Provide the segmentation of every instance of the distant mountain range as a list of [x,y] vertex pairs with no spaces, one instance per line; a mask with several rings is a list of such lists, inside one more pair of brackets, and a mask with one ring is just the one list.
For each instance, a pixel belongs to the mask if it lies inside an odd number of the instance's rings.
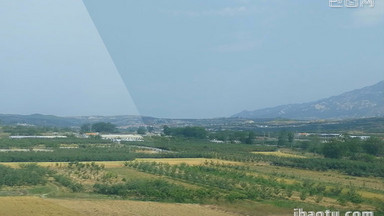
[[339,119],[356,118],[379,117],[384,116],[384,81],[377,83],[377,84],[359,89],[344,93],[340,95],[331,97],[308,103],[283,105],[275,107],[261,109],[253,111],[243,111],[232,116],[233,117],[250,119],[265,118],[278,118],[301,119]]
[[[146,116],[132,115],[106,116],[85,116],[65,117],[61,117],[52,115],[34,114],[30,115],[8,114],[0,114],[0,125],[15,125],[36,126],[59,127],[79,127],[83,124],[89,123],[104,122],[108,122],[114,124],[119,127],[136,127],[144,125],[156,125],[160,127],[164,125],[175,126],[175,127],[182,126],[202,126],[223,125],[228,123],[238,125],[236,124],[241,124],[245,121],[243,119],[233,118],[198,119],[180,119],[158,118],[150,117]],[[266,119],[262,119],[263,121]]]
[[[309,103],[285,105],[252,111],[244,111],[234,115],[230,118],[198,119],[171,119],[132,115],[110,116],[90,116],[68,117],[61,117],[50,115],[35,114],[29,115],[7,114],[0,114],[0,124],[7,125],[15,125],[19,124],[26,125],[65,127],[78,127],[85,123],[106,122],[112,123],[120,127],[131,126],[137,126],[145,124],[152,125],[190,126],[189,125],[214,127],[219,126],[223,128],[225,124],[231,128],[243,128],[244,124],[248,126],[256,126],[248,123],[252,120],[256,125],[259,122],[267,122],[276,119],[286,119],[307,120],[328,119],[333,120],[354,119],[376,117],[384,117],[384,80],[374,85],[344,93],[340,95]],[[384,118],[371,120],[376,124],[378,121],[382,122]]]
[[143,117],[134,115],[114,116],[90,116],[68,117],[62,117],[51,115],[34,114],[30,115],[6,114],[0,114],[0,123],[7,125],[13,125],[20,124],[41,126],[58,127],[76,127],[80,126],[85,123],[108,122],[112,123],[118,126],[129,125],[135,125],[142,124],[144,120],[149,120],[153,118],[149,117]]

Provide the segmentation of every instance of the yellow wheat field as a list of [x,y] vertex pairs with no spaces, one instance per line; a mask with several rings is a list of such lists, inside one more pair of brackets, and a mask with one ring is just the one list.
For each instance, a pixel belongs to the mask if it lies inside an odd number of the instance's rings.
[[[217,159],[199,158],[142,158],[140,159],[135,159],[135,161],[157,162],[166,163],[170,164],[171,165],[176,165],[178,164],[185,163],[189,165],[198,165],[202,164],[207,161],[208,162],[231,164],[243,164],[239,162],[221,160]],[[124,167],[124,165],[125,161],[98,161],[94,163],[98,165],[104,165],[106,169],[107,168],[111,168]],[[50,167],[59,166],[67,166],[68,162],[37,162],[36,164],[40,166],[47,167],[52,166]],[[9,166],[13,168],[18,168],[20,164],[27,164],[29,163],[19,162],[2,162],[1,165],[4,165]],[[92,163],[90,162],[80,162],[83,163]]]
[[305,156],[293,154],[286,153],[278,151],[274,152],[251,152],[255,154],[270,155],[282,157],[300,158],[306,158]]
[[138,216],[136,215],[145,216],[211,216],[233,216],[236,214],[233,214],[218,210],[211,206],[205,206],[193,204],[164,203],[121,200],[86,200],[54,199],[45,199],[37,197],[0,197],[0,216],[19,216],[23,215],[28,216],[86,216],[90,215],[95,216]]
[[121,215],[128,216],[175,216],[233,216],[236,214],[233,214],[218,210],[213,207],[204,206],[195,204],[164,203],[152,202],[135,201],[119,200],[95,200],[91,201],[83,200],[50,200],[50,201],[59,205],[76,211],[84,215],[101,216],[117,216]]
[[23,216],[21,215],[29,216],[52,216],[56,215],[65,216],[79,216],[83,215],[74,210],[68,208],[46,200],[36,197],[0,197],[0,216]]

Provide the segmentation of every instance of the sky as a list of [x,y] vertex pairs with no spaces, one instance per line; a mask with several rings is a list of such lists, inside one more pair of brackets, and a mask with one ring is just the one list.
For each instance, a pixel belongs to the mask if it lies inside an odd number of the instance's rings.
[[142,0],[82,0],[0,0],[0,113],[30,114],[35,113],[50,114],[62,116],[137,114],[158,117],[181,118],[204,118],[227,117],[244,110],[252,110],[286,104],[307,102],[337,95],[344,92],[374,84],[384,79],[384,1],[376,0],[374,8],[329,8],[328,1],[286,0]]

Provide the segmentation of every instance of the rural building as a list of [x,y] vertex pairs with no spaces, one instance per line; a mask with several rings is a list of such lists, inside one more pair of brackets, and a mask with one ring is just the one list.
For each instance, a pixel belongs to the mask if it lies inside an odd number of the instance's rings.
[[115,141],[144,141],[143,136],[139,135],[129,134],[110,134],[106,135],[102,135],[100,136],[104,139],[107,139]]
[[9,138],[14,139],[20,139],[31,138],[42,139],[46,139],[61,138],[67,138],[67,136],[9,136]]

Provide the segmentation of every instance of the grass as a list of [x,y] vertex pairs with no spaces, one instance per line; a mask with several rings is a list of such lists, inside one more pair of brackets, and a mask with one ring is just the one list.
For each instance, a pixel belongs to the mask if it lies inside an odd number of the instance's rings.
[[177,216],[181,215],[190,216],[198,215],[205,216],[233,216],[238,214],[236,214],[225,212],[212,206],[205,206],[194,204],[159,203],[155,202],[147,202],[124,200],[100,200],[68,199],[45,199],[37,197],[26,196],[20,197],[21,196],[15,197],[10,196],[6,197],[0,197],[0,215],[9,216],[18,216],[22,215],[35,216],[49,216],[53,215],[68,216],[83,216],[87,215],[98,216],[121,215],[138,215],[147,216],[151,215],[166,216]]
[[219,210],[214,207],[194,204],[163,203],[153,202],[148,202],[124,200],[71,200],[49,199],[49,202],[73,210],[82,214],[83,215],[102,216],[123,215],[135,215],[148,216],[152,215],[161,216],[181,216],[179,215],[188,216],[233,216],[238,214],[229,213]]
[[119,175],[127,180],[147,179],[152,179],[156,177],[155,175],[142,172],[126,167],[117,167],[113,168],[109,168],[106,170],[108,170]]
[[281,151],[277,151],[273,152],[251,152],[255,154],[270,155],[281,157],[298,158],[307,158],[304,156],[295,154],[280,152]]
[[166,177],[162,177],[152,174],[141,172],[131,168],[127,167],[122,167],[120,168],[109,168],[106,170],[113,172],[117,174],[122,178],[125,178],[128,182],[129,180],[146,179],[152,179],[159,178],[164,179],[170,182],[171,183],[178,184],[188,188],[199,188],[201,187],[192,184],[186,183],[182,181],[177,180]]
[[372,193],[374,192],[361,191],[360,194],[361,194],[363,198],[376,199],[378,199],[384,201],[384,194]]
[[55,186],[51,184],[48,184],[44,186],[38,186],[32,187],[29,189],[27,189],[29,195],[30,194],[36,194],[34,195],[38,194],[40,195],[49,194],[55,191],[56,189],[56,187]]
[[18,216],[22,215],[35,216],[49,216],[53,215],[68,216],[80,216],[84,215],[75,210],[65,207],[53,202],[36,197],[0,197],[0,215],[9,216]]
[[218,203],[218,208],[228,212],[235,212],[241,215],[256,216],[264,215],[267,216],[281,216],[292,215],[291,212],[293,213],[293,208],[285,206],[278,206],[274,203],[260,202],[251,201],[247,200],[242,200],[244,201],[237,201],[230,203],[231,202],[223,203]]
[[375,191],[384,191],[384,179],[377,177],[354,177],[339,173],[335,171],[318,171],[298,169],[299,168],[281,167],[275,166],[264,163],[260,164],[249,164],[252,168],[253,171],[259,174],[261,173],[265,175],[275,175],[286,180],[291,179],[300,182],[306,179],[312,180],[318,182],[318,181],[331,184],[337,184],[341,186],[346,186],[351,185],[365,189]]
[[137,153],[152,154],[157,154],[160,152],[152,150],[141,149],[137,149],[133,151]]

